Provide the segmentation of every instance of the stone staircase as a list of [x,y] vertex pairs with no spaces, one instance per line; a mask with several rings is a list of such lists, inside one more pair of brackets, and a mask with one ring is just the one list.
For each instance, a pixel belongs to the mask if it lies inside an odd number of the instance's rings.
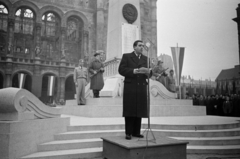
[[[196,125],[152,124],[151,128],[156,138],[162,136],[167,136],[176,139],[189,142],[187,149],[188,156],[199,154],[199,155],[212,156],[220,155],[225,156],[234,156],[240,159],[240,124],[237,120],[234,122],[219,124]],[[54,141],[49,142],[38,145],[38,152],[21,158],[22,159],[83,159],[87,158],[92,159],[96,158],[100,159],[102,155],[102,142],[101,137],[110,136],[124,136],[124,124],[115,124],[111,125],[84,125],[68,126],[67,132],[54,135]],[[143,131],[147,126],[147,124],[143,124]],[[202,119],[207,120],[207,115]]]

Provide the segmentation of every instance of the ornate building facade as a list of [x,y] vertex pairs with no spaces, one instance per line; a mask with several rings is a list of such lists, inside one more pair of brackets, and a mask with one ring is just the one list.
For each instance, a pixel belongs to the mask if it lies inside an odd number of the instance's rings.
[[[74,98],[75,88],[73,81],[73,70],[80,58],[85,59],[86,67],[94,53],[99,50],[106,52],[107,43],[108,5],[108,0],[0,0],[0,88],[13,87],[19,87],[19,74],[24,74],[25,78],[23,87],[33,93],[43,101],[46,102],[47,98],[48,80],[48,76],[54,76],[55,80],[54,95],[55,101],[63,101]],[[142,39],[150,39],[157,44],[157,37],[156,30],[157,26],[156,13],[156,0],[140,0],[141,34]],[[157,48],[152,48],[151,54],[157,55]]]

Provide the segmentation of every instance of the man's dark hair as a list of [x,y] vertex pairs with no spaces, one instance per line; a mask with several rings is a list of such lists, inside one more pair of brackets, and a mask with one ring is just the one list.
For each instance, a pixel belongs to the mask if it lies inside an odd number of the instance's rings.
[[139,42],[144,42],[141,40],[136,40],[133,44],[133,48],[137,46]]

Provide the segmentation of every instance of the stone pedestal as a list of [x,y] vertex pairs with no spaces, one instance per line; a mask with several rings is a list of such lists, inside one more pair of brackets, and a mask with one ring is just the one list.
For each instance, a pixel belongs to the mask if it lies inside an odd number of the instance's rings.
[[37,145],[46,142],[54,140],[54,135],[60,133],[66,132],[67,131],[67,127],[70,123],[70,119],[68,118],[51,118],[47,119],[39,119],[23,121],[0,121],[0,156],[1,159],[15,159],[32,153],[37,152]]
[[126,140],[124,136],[116,136],[112,137],[106,137],[102,138],[103,140],[103,158],[106,159],[139,159],[145,157],[143,158],[152,159],[186,159],[186,148],[187,142],[184,142],[164,137],[158,138],[156,139],[156,143],[150,141],[142,140],[138,140],[138,138],[134,138],[131,140]]

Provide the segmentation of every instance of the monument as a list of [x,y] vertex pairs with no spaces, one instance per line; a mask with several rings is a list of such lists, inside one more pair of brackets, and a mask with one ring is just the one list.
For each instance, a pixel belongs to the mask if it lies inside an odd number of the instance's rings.
[[132,45],[135,40],[141,39],[141,34],[140,9],[140,5],[139,0],[131,0],[129,4],[129,0],[110,0],[109,3],[109,15],[108,23],[107,44],[107,60],[116,57],[121,58],[123,53],[131,52],[134,50],[133,49]]

